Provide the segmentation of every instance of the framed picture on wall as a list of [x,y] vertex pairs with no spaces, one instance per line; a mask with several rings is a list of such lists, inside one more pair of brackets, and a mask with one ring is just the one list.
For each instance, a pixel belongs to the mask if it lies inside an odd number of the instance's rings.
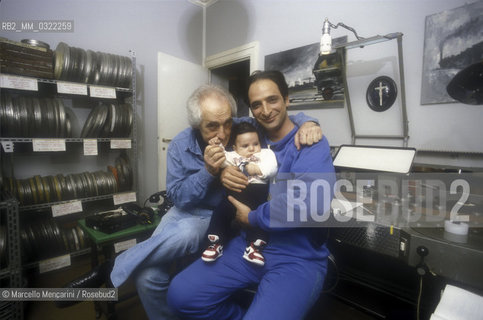
[[483,57],[483,1],[479,1],[471,4],[435,14],[426,17],[423,62],[421,104],[451,103],[456,101],[447,94],[446,87],[451,80],[459,71],[472,64],[482,61]]
[[[280,70],[284,75],[289,87],[290,110],[303,109],[343,108],[345,100],[344,95],[345,90],[342,75],[343,65],[342,56],[340,51],[336,51],[328,55],[320,56],[320,43],[312,44],[276,53],[265,56],[265,70]],[[347,42],[347,36],[333,39],[333,46],[339,45]]]

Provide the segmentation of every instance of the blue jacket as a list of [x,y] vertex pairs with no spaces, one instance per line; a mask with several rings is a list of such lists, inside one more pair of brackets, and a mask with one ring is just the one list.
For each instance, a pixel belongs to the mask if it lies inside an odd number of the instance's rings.
[[[326,237],[326,230],[321,223],[314,227],[314,219],[311,219],[311,214],[316,214],[320,217],[324,213],[330,213],[330,204],[333,193],[333,186],[335,182],[335,176],[329,144],[325,137],[318,143],[311,146],[305,146],[299,152],[294,145],[294,137],[298,128],[297,126],[281,140],[274,143],[267,141],[277,158],[279,170],[277,178],[285,181],[270,184],[270,200],[248,214],[250,225],[259,227],[269,232],[269,239],[268,244],[264,251],[270,251],[279,255],[294,256],[304,259],[321,259],[327,256],[328,252],[324,245]],[[300,205],[293,207],[294,223],[288,222],[287,215],[291,202],[289,193],[294,192],[295,198],[300,198],[300,192],[286,189],[290,185],[287,181],[287,175],[291,181],[299,181],[308,188],[303,201],[308,212],[302,212]],[[310,187],[316,180],[319,182],[325,180],[327,188],[318,187],[315,200],[310,194]],[[299,218],[305,214],[308,218],[306,225]],[[316,212],[311,212],[311,201],[316,204]]]

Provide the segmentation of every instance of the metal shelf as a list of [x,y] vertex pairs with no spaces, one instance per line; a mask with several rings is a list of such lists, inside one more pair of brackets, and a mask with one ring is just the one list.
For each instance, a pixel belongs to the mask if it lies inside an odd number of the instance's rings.
[[[104,200],[111,199],[113,198],[115,194],[107,194],[109,195],[104,195],[92,197],[82,198],[63,201],[46,203],[33,205],[19,206],[19,210],[20,212],[31,211],[42,209],[48,209],[55,205],[58,205],[71,202],[74,201],[80,201],[83,203],[93,202],[98,201]],[[128,192],[136,192],[133,190],[131,191],[125,191]]]
[[8,272],[8,276],[10,277],[9,286],[13,288],[19,288],[22,284],[22,277],[20,268],[21,266],[21,254],[19,224],[19,216],[18,203],[15,199],[11,198],[0,203],[0,210],[3,210],[6,216],[7,226],[7,236],[8,258],[8,266],[0,272],[2,278],[5,271]]
[[10,138],[6,137],[2,137],[1,139],[0,137],[0,142],[4,142],[25,143],[30,143],[35,139],[60,139],[65,140],[66,143],[82,143],[84,140],[89,139],[95,139],[99,142],[109,142],[113,140],[135,140],[131,137],[127,137],[123,138],[122,137],[116,138],[66,138],[49,138],[45,137],[39,138],[24,138],[14,137]]
[[[43,83],[56,85],[58,82],[76,84],[83,84],[87,86],[88,88],[92,86],[99,87],[114,88],[116,91],[121,92],[133,93],[134,91],[133,89],[129,88],[115,87],[104,85],[98,85],[94,84],[82,83],[69,81],[50,79],[38,78],[19,75],[13,74],[0,73],[0,76],[4,75],[7,76],[20,77],[29,79],[33,79],[40,83]],[[24,89],[16,88],[13,90],[22,90]],[[0,87],[0,88],[7,89],[11,89],[13,88],[8,88]]]
[[[73,252],[69,253],[71,258],[72,258],[89,254],[91,253],[91,247],[83,249]],[[39,261],[33,261],[35,262],[30,262],[23,265],[22,268],[23,270],[34,269],[38,268],[39,265]],[[56,257],[51,257],[54,258]]]

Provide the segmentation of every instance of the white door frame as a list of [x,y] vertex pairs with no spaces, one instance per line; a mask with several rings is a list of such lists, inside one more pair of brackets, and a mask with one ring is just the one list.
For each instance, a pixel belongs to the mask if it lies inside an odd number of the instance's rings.
[[[204,62],[204,66],[210,70],[213,69],[238,62],[248,60],[250,61],[250,74],[259,68],[259,44],[258,40],[244,45],[231,49],[206,57]],[[211,79],[211,72],[210,74],[210,81]]]

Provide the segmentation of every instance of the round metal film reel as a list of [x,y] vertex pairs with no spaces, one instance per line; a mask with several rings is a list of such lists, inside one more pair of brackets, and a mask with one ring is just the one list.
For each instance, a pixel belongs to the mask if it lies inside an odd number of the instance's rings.
[[54,75],[55,79],[62,79],[62,76],[64,68],[65,57],[66,49],[64,48],[69,47],[64,42],[60,42],[57,46],[54,55]]

